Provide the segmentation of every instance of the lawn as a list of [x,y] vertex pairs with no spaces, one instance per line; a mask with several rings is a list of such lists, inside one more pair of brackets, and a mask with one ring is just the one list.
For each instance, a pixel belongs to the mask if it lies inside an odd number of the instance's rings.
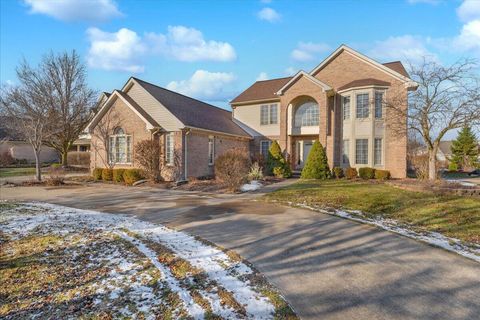
[[31,176],[35,175],[35,171],[36,172],[34,167],[20,167],[16,168],[0,168],[0,178],[4,178],[16,176],[20,176],[31,175]]
[[294,312],[272,286],[256,271],[235,254],[220,249],[185,233],[124,216],[107,214],[39,203],[21,203],[1,202],[0,208],[0,319],[24,319],[28,318],[57,319],[75,318],[92,319],[132,318],[137,319],[276,319],[296,319]]
[[336,180],[321,181],[309,180],[303,180],[265,196],[265,200],[285,203],[304,204],[324,208],[360,210],[368,217],[379,217],[393,219],[401,223],[408,224],[420,230],[438,232],[446,236],[474,243],[480,244],[480,198],[440,195],[428,192],[417,192],[402,190],[383,183],[364,181]]

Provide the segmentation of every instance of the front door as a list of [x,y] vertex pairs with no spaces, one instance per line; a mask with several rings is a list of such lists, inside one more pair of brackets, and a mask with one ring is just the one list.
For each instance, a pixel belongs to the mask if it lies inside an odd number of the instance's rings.
[[302,168],[306,162],[307,159],[313,144],[311,141],[304,141],[303,146],[303,151],[302,164]]
[[313,144],[314,143],[310,140],[301,140],[297,142],[297,161],[296,169],[302,169],[307,159]]

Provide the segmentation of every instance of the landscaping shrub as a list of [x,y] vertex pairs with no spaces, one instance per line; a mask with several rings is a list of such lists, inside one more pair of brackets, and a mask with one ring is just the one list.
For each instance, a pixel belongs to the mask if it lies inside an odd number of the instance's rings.
[[123,175],[124,182],[128,185],[131,185],[136,182],[144,178],[144,174],[143,174],[142,170],[138,169],[125,169]]
[[125,169],[114,169],[113,172],[113,181],[119,183],[120,183],[124,182],[124,178],[123,175],[125,171]]
[[15,160],[11,155],[10,152],[6,151],[0,154],[0,167],[5,167],[14,164]]
[[161,170],[160,165],[160,154],[161,148],[158,139],[148,139],[137,142],[135,146],[135,160],[143,170],[146,178],[157,183],[160,179],[160,174]]
[[332,170],[332,174],[336,179],[340,179],[344,177],[344,173],[342,168],[340,167],[334,167]]
[[391,176],[390,171],[386,170],[375,170],[375,179],[380,180],[386,180],[390,179]]
[[112,181],[113,177],[113,170],[108,168],[104,168],[103,170],[102,168],[102,180],[105,181]]
[[282,153],[279,145],[277,141],[273,141],[269,149],[267,160],[267,175],[274,175],[279,178],[287,178],[291,177],[292,173],[288,161],[284,157]]
[[216,178],[223,182],[227,185],[230,190],[234,191],[238,190],[245,181],[250,169],[250,160],[248,154],[244,150],[236,149],[231,149],[216,158],[215,165],[215,172]]
[[65,170],[62,166],[61,164],[52,164],[49,169],[48,176],[45,180],[45,184],[49,186],[56,186],[63,185],[65,180]]
[[326,179],[330,178],[331,173],[329,168],[328,161],[325,150],[319,141],[315,141],[308,156],[307,160],[301,174],[301,179]]
[[50,165],[50,168],[53,169],[61,168],[62,166],[62,164],[60,163],[54,163]]
[[448,166],[448,170],[451,172],[455,172],[458,171],[458,164],[454,162],[450,162]]
[[103,169],[101,168],[94,168],[93,172],[92,173],[93,179],[99,181],[97,180],[102,180],[102,175]]
[[355,179],[359,176],[358,175],[356,168],[354,168],[348,167],[350,168],[346,168],[344,174],[345,172],[345,177],[348,179]]
[[375,177],[375,170],[374,168],[364,167],[359,169],[359,177],[365,180],[372,179]]
[[264,178],[263,172],[263,168],[260,166],[258,162],[254,162],[250,168],[250,172],[248,174],[248,179],[251,180],[263,180]]

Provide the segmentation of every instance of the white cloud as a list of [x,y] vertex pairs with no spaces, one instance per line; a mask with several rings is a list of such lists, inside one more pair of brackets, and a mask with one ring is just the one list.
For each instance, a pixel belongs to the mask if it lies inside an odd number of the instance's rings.
[[460,20],[465,23],[465,22],[469,22],[473,20],[480,20],[480,1],[476,0],[465,0],[457,9],[457,14]]
[[25,4],[30,7],[30,14],[44,14],[63,21],[104,21],[110,18],[119,17],[123,15],[119,10],[116,3],[111,0],[42,0],[24,0]]
[[137,73],[143,72],[144,68],[142,60],[149,56],[163,56],[174,60],[190,62],[197,61],[230,61],[236,59],[236,54],[234,49],[228,42],[206,41],[200,31],[195,29],[182,26],[169,26],[167,34],[148,33],[143,37],[139,36],[136,32],[126,28],[123,28],[116,32],[106,32],[96,28],[88,28],[87,33],[90,44],[88,55],[88,63],[90,67],[108,70],[117,70]]
[[460,48],[458,49],[469,50],[478,50],[478,53],[480,53],[480,19],[471,21],[464,25],[459,36],[455,40],[454,44]]
[[146,48],[141,39],[135,32],[125,28],[120,29],[118,32],[110,33],[102,31],[97,28],[90,28],[86,31],[91,44],[89,50],[87,60],[90,67],[108,70],[118,70],[136,73],[143,72],[144,68],[139,62],[142,55],[146,52]]
[[435,55],[428,50],[425,44],[426,40],[420,37],[409,35],[402,35],[404,36],[390,37],[383,41],[377,41],[373,48],[369,51],[369,55],[377,59],[387,62],[387,61],[398,60],[408,61],[414,63],[421,61],[425,56],[429,56],[435,59],[437,59]]
[[232,73],[215,72],[211,72],[203,70],[197,70],[188,80],[174,81],[170,82],[167,86],[168,89],[199,99],[202,99],[212,101],[223,101],[232,96],[230,92],[225,91],[226,86],[234,82],[236,78]]
[[260,81],[267,80],[269,79],[268,74],[266,72],[262,72],[257,76],[256,81]]
[[183,26],[169,26],[167,34],[147,33],[145,39],[151,48],[153,53],[162,54],[175,60],[191,62],[196,61],[231,61],[236,59],[236,53],[232,45],[228,43],[210,40],[206,41],[200,31],[196,29]]
[[303,62],[310,61],[314,60],[318,58],[317,56],[319,53],[323,53],[331,50],[330,46],[324,43],[302,42],[300,42],[297,47],[297,48],[292,51],[291,57],[295,60]]
[[278,21],[281,19],[281,15],[278,12],[271,8],[267,7],[265,7],[258,12],[257,15],[259,19],[267,21],[273,23]]

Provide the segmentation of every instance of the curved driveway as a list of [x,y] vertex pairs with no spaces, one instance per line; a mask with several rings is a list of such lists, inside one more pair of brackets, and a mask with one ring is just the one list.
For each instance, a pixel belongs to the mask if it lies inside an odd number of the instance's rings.
[[136,188],[95,184],[87,187],[49,188],[0,188],[0,199],[40,200],[79,208],[134,215],[141,219],[164,224],[198,235],[219,245],[236,251],[256,266],[284,295],[303,319],[480,319],[480,264],[457,255],[392,233],[347,220],[306,210],[256,202],[255,195],[222,196],[211,194],[178,192],[144,187]]

